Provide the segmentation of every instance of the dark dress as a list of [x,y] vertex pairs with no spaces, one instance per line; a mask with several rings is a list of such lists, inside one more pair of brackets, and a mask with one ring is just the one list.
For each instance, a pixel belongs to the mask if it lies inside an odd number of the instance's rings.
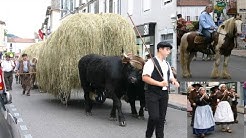
[[209,107],[209,102],[210,104],[211,100],[208,96],[208,98],[204,97],[201,101],[200,98],[202,97],[201,95],[197,95],[196,98],[195,103],[196,101],[197,107],[195,113],[194,121],[193,134],[199,135],[202,134],[206,134],[212,131],[214,131],[214,127],[215,123],[213,118],[213,114],[210,105]]

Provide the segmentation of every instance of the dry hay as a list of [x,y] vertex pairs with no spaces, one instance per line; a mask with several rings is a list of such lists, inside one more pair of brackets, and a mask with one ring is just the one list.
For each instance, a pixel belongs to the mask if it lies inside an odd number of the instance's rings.
[[78,62],[81,57],[87,54],[93,53],[103,55],[122,55],[122,49],[126,52],[130,52],[136,55],[137,48],[135,42],[136,37],[133,28],[126,19],[119,15],[115,14],[90,14],[80,13],[71,15],[64,20],[61,24],[59,28],[47,39],[46,44],[46,48],[40,52],[39,61],[37,65],[40,68],[37,68],[38,75],[37,78],[40,86],[44,90],[56,96],[63,96],[66,100],[70,94],[71,90],[80,88],[80,82],[78,74]]
[[[42,41],[31,45],[23,50],[21,54],[21,55],[25,53],[27,54],[30,60],[35,57],[36,58],[38,59],[39,57],[39,53],[43,48],[45,43]],[[20,57],[21,59],[21,56]]]

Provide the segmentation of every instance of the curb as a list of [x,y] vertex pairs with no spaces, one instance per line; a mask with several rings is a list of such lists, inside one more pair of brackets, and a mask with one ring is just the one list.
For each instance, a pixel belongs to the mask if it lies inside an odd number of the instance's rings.
[[183,111],[187,111],[187,107],[184,107],[181,105],[170,102],[168,103],[168,107],[179,110]]
[[231,54],[232,56],[243,57],[241,58],[246,58],[246,56],[244,55]]

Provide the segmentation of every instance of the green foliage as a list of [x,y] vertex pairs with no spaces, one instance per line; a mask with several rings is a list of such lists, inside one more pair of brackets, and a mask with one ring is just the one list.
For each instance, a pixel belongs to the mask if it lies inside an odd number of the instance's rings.
[[9,55],[11,59],[12,58],[13,58],[15,54],[14,52],[5,52],[4,54],[5,56]]

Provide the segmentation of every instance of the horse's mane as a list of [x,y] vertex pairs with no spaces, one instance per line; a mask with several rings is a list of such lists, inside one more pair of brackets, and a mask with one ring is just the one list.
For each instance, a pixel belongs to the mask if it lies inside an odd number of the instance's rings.
[[234,34],[235,25],[235,21],[234,17],[232,17],[222,23],[219,27],[218,30],[219,33],[221,29],[223,29],[227,32],[229,36],[233,36]]

